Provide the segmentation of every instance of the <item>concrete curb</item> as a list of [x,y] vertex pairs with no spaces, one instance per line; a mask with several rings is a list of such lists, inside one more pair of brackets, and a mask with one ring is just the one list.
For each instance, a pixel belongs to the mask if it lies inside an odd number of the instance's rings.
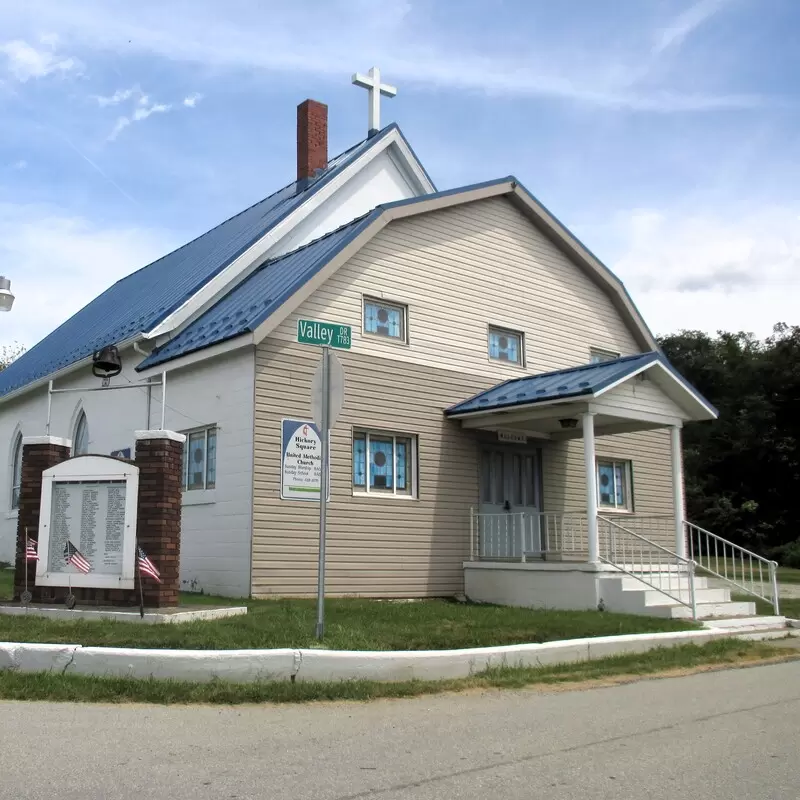
[[280,681],[285,680],[316,681],[371,680],[376,681],[438,680],[468,677],[488,668],[538,666],[572,663],[689,644],[702,645],[718,639],[732,638],[736,634],[729,630],[697,630],[693,631],[588,638],[544,643],[439,651],[343,651],[300,649],[251,650],[157,650],[0,642],[0,669],[24,672],[54,672],[92,676],[168,679],[207,682],[219,679],[232,682]]

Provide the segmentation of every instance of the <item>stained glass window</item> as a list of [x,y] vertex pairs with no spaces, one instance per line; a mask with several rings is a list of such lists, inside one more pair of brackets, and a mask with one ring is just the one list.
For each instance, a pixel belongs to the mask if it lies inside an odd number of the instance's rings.
[[202,490],[215,488],[216,478],[217,433],[216,426],[188,432],[183,454],[183,490]]
[[406,340],[405,328],[406,308],[403,306],[385,303],[371,299],[364,299],[364,331],[368,333],[402,341]]
[[632,510],[630,499],[630,486],[631,476],[630,461],[599,461],[597,465],[598,499],[598,505],[603,508],[608,508],[620,510]]
[[73,455],[83,455],[88,453],[89,449],[89,434],[88,425],[85,412],[81,411],[76,425],[74,437],[73,450]]
[[591,349],[590,354],[590,364],[596,364],[603,363],[615,360],[619,358],[620,354],[609,351],[605,351],[597,349]]
[[415,452],[415,441],[412,437],[368,432],[355,432],[353,436],[353,485],[356,490],[379,494],[408,495],[413,494],[413,475]]
[[503,361],[518,364],[522,364],[522,334],[510,331],[490,327],[488,337],[489,353],[489,357],[494,360]]

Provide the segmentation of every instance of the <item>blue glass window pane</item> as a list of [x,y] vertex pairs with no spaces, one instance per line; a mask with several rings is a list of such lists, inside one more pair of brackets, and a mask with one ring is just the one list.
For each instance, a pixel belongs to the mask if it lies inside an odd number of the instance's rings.
[[355,486],[365,487],[366,483],[365,479],[366,469],[366,443],[363,435],[356,435],[353,440],[353,481]]
[[624,464],[614,464],[615,476],[615,497],[616,505],[623,508],[626,507],[625,491],[624,468]]
[[391,439],[387,440],[370,438],[370,489],[386,489],[391,490],[393,486],[393,444]]
[[401,308],[369,302],[365,302],[365,328],[367,332],[398,339],[403,337],[403,312]]
[[496,332],[492,331],[489,335],[489,354],[492,359],[500,360],[515,363],[520,363],[520,339],[516,335],[503,332]]
[[599,504],[606,506],[614,506],[614,472],[613,465],[609,463],[600,463],[598,467]]
[[207,473],[206,488],[209,489],[215,488],[216,472],[216,430],[211,428],[208,432],[207,449]]
[[397,441],[396,446],[396,487],[398,491],[407,489],[407,444],[403,441]]
[[206,431],[200,431],[189,435],[188,445],[189,453],[188,478],[188,489],[193,490],[204,488],[205,468]]

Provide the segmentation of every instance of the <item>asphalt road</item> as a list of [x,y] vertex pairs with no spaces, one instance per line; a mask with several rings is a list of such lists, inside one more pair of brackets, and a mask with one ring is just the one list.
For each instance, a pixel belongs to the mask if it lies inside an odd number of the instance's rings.
[[445,799],[514,800],[518,798],[652,800],[698,797],[707,800],[795,800],[800,797],[800,661],[589,690],[493,692],[372,703],[222,708],[0,703],[0,797],[28,800],[168,798],[198,800],[286,798],[290,800]]

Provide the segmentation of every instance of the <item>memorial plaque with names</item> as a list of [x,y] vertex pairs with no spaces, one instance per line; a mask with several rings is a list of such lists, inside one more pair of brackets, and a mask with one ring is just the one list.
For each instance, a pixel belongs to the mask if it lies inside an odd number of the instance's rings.
[[[89,456],[69,460],[45,471],[43,478],[39,539],[39,559],[35,584],[55,586],[79,586],[105,588],[133,588],[135,568],[136,511],[138,490],[138,467],[113,458]],[[73,565],[65,563],[64,552],[68,540],[91,566],[89,573],[82,573]]]

